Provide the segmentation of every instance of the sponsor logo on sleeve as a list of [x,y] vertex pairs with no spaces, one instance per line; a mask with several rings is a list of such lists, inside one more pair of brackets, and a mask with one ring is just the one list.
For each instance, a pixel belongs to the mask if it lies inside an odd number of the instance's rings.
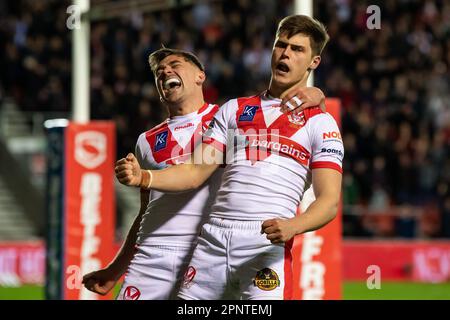
[[327,141],[342,141],[342,139],[341,134],[337,131],[331,131],[329,132],[324,132],[322,138],[324,142]]
[[332,154],[336,155],[342,158],[344,155],[342,151],[337,149],[327,148],[322,148],[321,151],[321,153],[325,153]]

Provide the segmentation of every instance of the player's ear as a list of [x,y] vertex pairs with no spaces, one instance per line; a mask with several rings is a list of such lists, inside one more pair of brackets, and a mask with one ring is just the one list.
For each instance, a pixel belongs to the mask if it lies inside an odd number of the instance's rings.
[[206,79],[206,75],[205,72],[201,71],[199,71],[196,78],[195,82],[196,84],[202,86],[200,85],[204,85],[203,84]]
[[310,65],[308,69],[311,70],[312,70],[316,69],[319,65],[321,61],[321,56],[317,55],[318,56],[314,56]]

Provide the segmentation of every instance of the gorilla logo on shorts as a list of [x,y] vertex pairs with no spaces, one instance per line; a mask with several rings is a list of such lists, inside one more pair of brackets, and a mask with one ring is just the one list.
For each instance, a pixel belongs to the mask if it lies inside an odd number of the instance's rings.
[[192,285],[192,281],[194,278],[196,274],[196,270],[193,266],[189,266],[184,275],[184,277],[182,287],[186,288],[190,288]]
[[273,270],[269,268],[265,268],[259,271],[258,271],[255,277],[253,282],[255,286],[256,286],[260,289],[265,291],[269,291],[273,290],[277,287],[280,286],[280,281],[278,276],[276,272]]
[[138,288],[137,288],[133,286],[128,286],[125,290],[123,295],[123,299],[126,300],[138,300],[141,294]]

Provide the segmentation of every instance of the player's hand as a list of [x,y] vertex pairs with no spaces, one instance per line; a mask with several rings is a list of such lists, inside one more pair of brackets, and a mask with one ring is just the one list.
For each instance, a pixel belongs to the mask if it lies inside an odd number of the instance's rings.
[[126,157],[121,159],[116,162],[115,171],[115,175],[119,182],[125,185],[130,186],[139,186],[141,182],[142,178],[141,169],[139,164],[135,156],[130,152]]
[[121,275],[109,268],[105,268],[87,274],[83,276],[82,283],[85,287],[87,289],[93,292],[97,293],[101,295],[106,295],[115,285]]
[[291,111],[298,114],[305,109],[313,107],[318,106],[325,112],[326,111],[325,102],[325,96],[323,92],[318,88],[314,87],[301,87],[295,86],[288,90],[285,94],[281,96],[282,100],[280,105],[280,109],[284,114]]
[[293,223],[292,219],[270,219],[263,222],[261,232],[266,234],[266,238],[274,244],[279,243],[284,243],[288,241],[296,235],[296,229]]

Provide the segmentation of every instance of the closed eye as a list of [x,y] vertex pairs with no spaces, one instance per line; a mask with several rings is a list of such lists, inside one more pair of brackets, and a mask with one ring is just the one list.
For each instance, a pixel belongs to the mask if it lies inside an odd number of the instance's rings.
[[[164,69],[165,69],[165,66],[161,66],[157,68],[156,73],[156,77],[158,77],[162,74]],[[175,62],[169,63],[169,66],[172,68],[178,68],[181,64],[181,63],[177,61],[173,61]]]
[[291,48],[293,51],[302,52],[304,51],[304,47],[302,46],[291,45]]
[[283,49],[287,47],[288,44],[281,41],[277,41],[275,44],[275,47],[279,48],[283,48]]

